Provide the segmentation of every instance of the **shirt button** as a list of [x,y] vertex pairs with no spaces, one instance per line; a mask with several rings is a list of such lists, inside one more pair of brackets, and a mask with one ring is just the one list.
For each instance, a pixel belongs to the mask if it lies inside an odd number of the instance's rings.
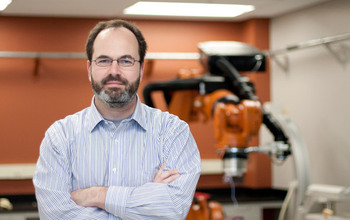
[[112,170],[113,173],[116,173],[116,170],[118,169],[114,168]]

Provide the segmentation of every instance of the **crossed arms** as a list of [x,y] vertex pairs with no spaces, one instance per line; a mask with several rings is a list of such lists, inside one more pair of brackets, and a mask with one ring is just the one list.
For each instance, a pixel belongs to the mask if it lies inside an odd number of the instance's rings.
[[[97,207],[101,209],[105,210],[105,202],[108,189],[108,187],[107,187],[96,186],[88,188],[75,190],[76,191],[71,192],[71,195],[72,199],[77,205],[85,207]],[[164,162],[161,167],[159,171],[157,173],[153,181],[154,183],[158,183],[169,184],[181,175],[177,169],[173,169],[163,172],[163,171],[165,167],[165,162]]]

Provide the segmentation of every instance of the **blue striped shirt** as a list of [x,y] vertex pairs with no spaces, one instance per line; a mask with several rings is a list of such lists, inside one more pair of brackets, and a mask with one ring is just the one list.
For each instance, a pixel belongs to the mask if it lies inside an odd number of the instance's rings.
[[[111,219],[185,219],[191,204],[196,186],[200,173],[200,155],[194,139],[187,124],[176,116],[144,105],[138,99],[136,108],[132,117],[122,120],[118,128],[114,123],[104,119],[96,108],[93,101],[91,106],[77,113],[55,122],[46,132],[40,147],[40,154],[33,180],[41,220],[50,219],[96,219],[100,220]],[[93,186],[109,186],[105,202],[106,211],[95,207],[80,207],[71,198],[70,193],[75,190]],[[151,182],[165,160],[166,164],[165,170],[176,169],[180,170],[180,176],[170,184],[156,183]]]

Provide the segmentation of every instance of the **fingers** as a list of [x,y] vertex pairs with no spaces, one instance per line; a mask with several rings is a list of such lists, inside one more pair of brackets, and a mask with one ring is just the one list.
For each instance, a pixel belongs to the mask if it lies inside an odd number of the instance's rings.
[[180,176],[181,175],[177,172],[179,171],[176,172],[178,173],[172,174],[168,176],[164,179],[163,179],[162,183],[170,184],[172,182]]
[[160,173],[158,172],[153,182],[162,183],[170,184],[168,183],[170,183],[180,176],[179,171],[175,169],[167,171]]
[[164,162],[160,168],[160,169],[157,173],[153,181],[154,182],[159,183],[163,183],[168,184],[172,182],[180,176],[179,171],[176,169],[169,170],[164,172],[163,171],[165,167],[166,162]]

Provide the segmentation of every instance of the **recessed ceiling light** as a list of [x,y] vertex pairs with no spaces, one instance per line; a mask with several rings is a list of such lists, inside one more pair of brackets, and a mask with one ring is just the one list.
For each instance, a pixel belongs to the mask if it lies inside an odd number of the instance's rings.
[[235,17],[240,15],[254,10],[254,6],[250,5],[226,4],[199,3],[161,2],[145,2],[141,1],[123,10],[124,14],[143,15],[173,16],[210,17]]
[[6,9],[9,4],[11,4],[12,0],[0,0],[0,11],[2,11]]

